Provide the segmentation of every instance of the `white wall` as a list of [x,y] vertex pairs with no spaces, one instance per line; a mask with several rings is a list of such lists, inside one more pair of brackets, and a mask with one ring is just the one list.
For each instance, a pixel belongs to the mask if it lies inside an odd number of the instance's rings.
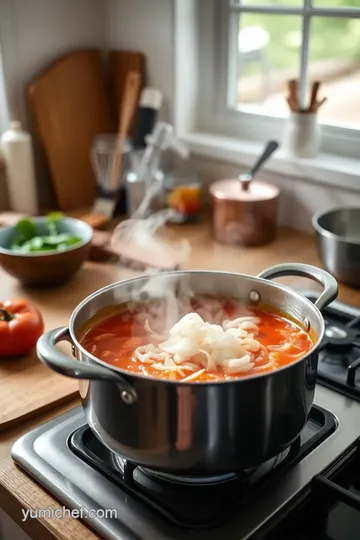
[[173,20],[174,0],[0,0],[0,41],[9,105],[22,120],[26,117],[24,103],[24,87],[33,76],[59,55],[73,49],[85,47],[137,49],[145,53],[147,60],[147,82],[162,89],[166,98],[163,114],[167,119],[172,117],[174,91],[174,27]]
[[[174,0],[0,0],[0,40],[9,106],[15,116],[21,120],[26,127],[31,127],[24,98],[24,89],[29,80],[53,60],[67,51],[83,47],[116,48],[136,49],[144,52],[147,59],[147,82],[162,89],[165,97],[162,113],[163,118],[172,120],[174,88],[173,61],[173,18]],[[52,199],[50,183],[46,177],[45,168],[37,151],[37,173],[43,204]],[[0,200],[0,209],[7,206],[3,196]]]
[[174,81],[174,71],[173,67],[174,57],[174,27],[173,20],[174,0],[107,0],[107,27],[106,46],[110,48],[139,50],[145,53],[147,65],[147,83],[161,89],[165,96],[164,106],[162,108],[162,117],[172,120],[173,116]]
[[[78,48],[95,47],[103,48],[106,34],[106,3],[101,0],[0,0],[0,42],[4,75],[5,88],[10,116],[21,120],[26,129],[31,126],[25,100],[25,88],[32,78],[56,58],[67,52]],[[50,181],[47,176],[46,168],[41,157],[41,153],[37,150],[36,157],[37,179],[41,205],[51,205],[54,200]],[[4,190],[0,189],[0,209],[7,208],[7,201],[3,195]]]
[[83,47],[100,47],[104,46],[105,26],[105,12],[104,3],[100,0],[0,0],[0,40],[4,72],[9,105],[16,115],[25,121],[24,90],[27,83],[41,70],[55,58],[72,49]]

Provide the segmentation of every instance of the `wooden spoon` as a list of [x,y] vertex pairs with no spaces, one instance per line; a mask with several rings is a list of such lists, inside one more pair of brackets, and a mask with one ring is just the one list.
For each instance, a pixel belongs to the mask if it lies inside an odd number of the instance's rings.
[[310,104],[308,111],[311,112],[315,112],[316,109],[317,99],[318,92],[321,84],[319,81],[315,81],[313,84],[311,93]]
[[112,168],[110,184],[110,189],[115,192],[117,191],[120,171],[122,161],[124,144],[131,124],[134,111],[136,108],[141,81],[141,76],[139,72],[133,71],[128,74],[125,83],[125,87],[122,102],[119,113],[119,122],[118,135]]

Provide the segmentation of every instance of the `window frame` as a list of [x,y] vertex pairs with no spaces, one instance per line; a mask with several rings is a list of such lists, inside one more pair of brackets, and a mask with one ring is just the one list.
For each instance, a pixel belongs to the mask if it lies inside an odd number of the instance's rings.
[[[202,25],[211,24],[211,30],[205,42],[201,37],[205,27],[200,31],[200,39],[201,49],[206,50],[205,57],[206,61],[199,65],[201,76],[199,80],[212,81],[211,91],[203,101],[199,116],[199,126],[200,130],[257,142],[269,137],[277,137],[281,139],[284,123],[286,119],[249,111],[242,111],[235,105],[234,100],[237,72],[235,60],[231,61],[231,56],[237,46],[238,18],[241,12],[303,15],[303,30],[309,33],[311,16],[339,16],[348,18],[350,14],[356,18],[360,18],[360,8],[326,8],[312,7],[312,0],[305,0],[303,7],[255,6],[240,6],[236,0],[214,0],[211,7],[209,0],[200,0],[199,11],[206,15],[202,17]],[[342,126],[322,124],[322,152],[351,158],[359,156],[360,138],[360,130]],[[310,48],[305,47],[301,55],[301,64],[300,71],[304,74]],[[301,91],[303,97],[306,86],[306,77]],[[204,90],[204,83],[200,91]]]

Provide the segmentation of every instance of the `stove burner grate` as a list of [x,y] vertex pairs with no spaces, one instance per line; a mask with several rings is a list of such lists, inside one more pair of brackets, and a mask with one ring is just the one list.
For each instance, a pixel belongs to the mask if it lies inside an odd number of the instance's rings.
[[324,338],[321,347],[327,346],[330,347],[343,347],[352,346],[360,335],[360,331],[358,332],[352,328],[347,326],[340,326],[338,323],[336,326],[329,321],[326,325]]
[[[313,406],[307,423],[300,436],[290,448],[280,455],[258,467],[241,473],[234,473],[205,477],[184,476],[151,470],[134,464],[112,453],[96,438],[87,425],[83,426],[70,435],[68,442],[70,448],[78,457],[103,474],[113,482],[155,511],[159,513],[170,522],[182,528],[206,528],[220,524],[239,501],[244,502],[266,483],[276,479],[277,475],[281,475],[301,460],[335,431],[337,424],[333,414],[317,406]],[[199,505],[201,499],[205,504]]]
[[189,476],[179,475],[161,472],[141,467],[142,472],[156,479],[172,483],[177,485],[190,486],[209,486],[218,485],[226,483],[230,483],[235,480],[235,481],[239,481],[239,475],[235,473],[231,473],[207,476]]
[[[317,376],[317,382],[356,400],[360,401],[360,370],[358,374],[360,366],[360,316],[356,316],[347,311],[347,307],[335,302],[323,310],[323,314],[325,322],[325,334],[322,342],[319,348],[319,358]],[[307,295],[310,300],[315,301],[315,297]]]

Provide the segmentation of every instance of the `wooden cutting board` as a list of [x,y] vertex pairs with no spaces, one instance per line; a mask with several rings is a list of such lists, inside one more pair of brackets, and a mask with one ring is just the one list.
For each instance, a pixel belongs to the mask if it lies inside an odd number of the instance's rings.
[[0,432],[10,428],[26,419],[44,412],[49,409],[74,398],[78,393],[78,381],[57,374],[42,364],[34,352],[21,359],[0,359]]
[[[10,428],[21,422],[56,406],[71,400],[78,395],[78,381],[58,374],[47,367],[38,359],[35,350],[22,358],[0,358],[0,432]],[[29,299],[38,304],[48,329],[67,324],[69,318],[60,310],[58,317],[56,313],[56,306],[61,306],[59,295],[64,300],[64,292],[50,291],[28,291],[34,298]],[[27,296],[25,290],[19,290],[20,286],[17,281],[0,268],[0,298],[4,299]],[[0,227],[14,225],[22,215],[12,212],[1,212],[0,217]],[[60,347],[66,354],[71,354],[70,344],[64,344]],[[39,301],[44,294],[50,296],[44,304],[39,305]],[[67,309],[70,313],[72,305]],[[72,297],[71,291],[68,297]]]
[[[141,88],[145,81],[145,55],[136,51],[122,51],[114,50],[109,52],[109,62],[111,82],[110,86],[111,90],[114,114],[112,114],[111,101],[107,92],[101,54],[99,50],[83,50],[70,53],[60,58],[34,79],[27,88],[27,95],[35,131],[44,152],[60,209],[66,211],[94,205],[96,190],[96,182],[90,159],[90,149],[96,135],[115,132],[125,79],[129,71],[139,71],[142,79]],[[135,120],[135,114],[128,133],[132,133]]]
[[115,130],[116,120],[112,115],[104,77],[101,53],[97,50],[81,50],[66,55],[57,60],[30,83],[27,89],[28,102],[33,119],[34,128],[44,151],[60,209],[66,211],[94,204],[96,184],[90,158],[90,150],[95,136],[102,133],[110,133]]
[[[141,91],[145,84],[145,71],[146,67],[144,54],[138,51],[111,50],[109,53],[109,63],[113,106],[116,113],[116,118],[118,118],[119,112],[119,106],[122,101],[124,84],[127,76],[132,70],[140,73],[141,81],[137,102],[138,101],[141,93]],[[133,132],[136,119],[136,114],[134,114],[128,134],[131,135]]]

